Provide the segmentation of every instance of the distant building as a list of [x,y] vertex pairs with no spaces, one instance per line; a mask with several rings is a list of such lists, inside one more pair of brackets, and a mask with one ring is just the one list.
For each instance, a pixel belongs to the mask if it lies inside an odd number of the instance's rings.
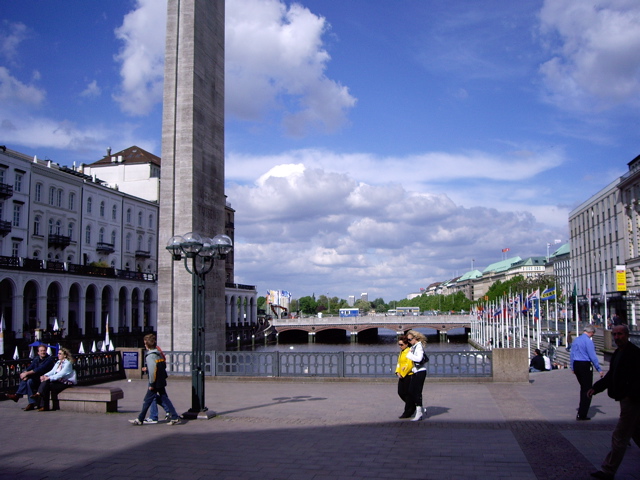
[[368,299],[368,293],[361,293],[361,300],[365,301],[366,302],[370,301]]
[[354,295],[350,295],[347,300],[347,302],[348,306],[353,307],[355,303],[355,297]]

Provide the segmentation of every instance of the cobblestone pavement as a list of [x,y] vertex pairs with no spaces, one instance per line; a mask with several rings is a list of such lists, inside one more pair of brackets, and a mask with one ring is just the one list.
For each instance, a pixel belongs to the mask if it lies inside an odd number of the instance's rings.
[[[424,390],[429,419],[417,423],[396,418],[402,410],[394,379],[376,382],[209,379],[206,384],[206,404],[219,415],[211,420],[195,420],[172,426],[162,422],[156,425],[133,426],[126,421],[137,416],[146,386],[146,381],[114,382],[126,392],[116,414],[84,414],[69,412],[23,412],[26,402],[0,401],[2,441],[0,452],[0,479],[138,479],[142,477],[158,479],[294,479],[332,480],[368,478],[387,479],[588,479],[609,450],[610,435],[618,415],[618,405],[603,393],[595,397],[590,411],[593,421],[575,422],[579,385],[569,370],[530,374],[530,383],[506,384],[437,381],[428,378]],[[190,407],[190,379],[171,377],[168,392],[179,412]],[[616,479],[640,479],[640,449],[631,445]]]

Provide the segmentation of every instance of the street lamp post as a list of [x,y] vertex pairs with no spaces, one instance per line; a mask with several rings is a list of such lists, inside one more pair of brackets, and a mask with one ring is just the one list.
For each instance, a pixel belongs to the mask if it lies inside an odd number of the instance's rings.
[[185,418],[199,418],[208,419],[215,416],[215,412],[209,412],[205,404],[205,385],[204,381],[205,369],[205,276],[213,269],[215,259],[224,259],[233,247],[230,237],[220,234],[212,238],[204,237],[194,232],[190,232],[185,234],[172,237],[166,247],[174,261],[180,261],[184,255],[184,268],[192,275],[192,359],[191,363],[192,383],[192,405],[190,410],[185,414]]

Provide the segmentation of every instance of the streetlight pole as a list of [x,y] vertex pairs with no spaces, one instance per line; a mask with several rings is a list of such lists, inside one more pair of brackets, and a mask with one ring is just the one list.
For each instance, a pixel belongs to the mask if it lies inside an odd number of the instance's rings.
[[224,259],[233,248],[231,238],[225,235],[217,235],[212,238],[204,237],[194,232],[190,232],[185,234],[172,237],[167,244],[166,248],[172,256],[174,261],[180,261],[184,255],[184,267],[192,275],[192,357],[191,362],[192,384],[192,405],[188,412],[182,415],[186,418],[192,418],[208,419],[216,416],[215,412],[210,412],[205,404],[205,277],[212,269],[216,259]]

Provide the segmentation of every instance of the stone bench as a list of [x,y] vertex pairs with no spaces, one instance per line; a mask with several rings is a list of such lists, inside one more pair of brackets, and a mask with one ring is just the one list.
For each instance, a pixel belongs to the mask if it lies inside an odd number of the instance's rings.
[[117,412],[118,404],[118,400],[124,398],[124,394],[122,389],[118,387],[100,386],[75,386],[66,389],[59,393],[58,397],[61,410],[90,413],[98,413]]

